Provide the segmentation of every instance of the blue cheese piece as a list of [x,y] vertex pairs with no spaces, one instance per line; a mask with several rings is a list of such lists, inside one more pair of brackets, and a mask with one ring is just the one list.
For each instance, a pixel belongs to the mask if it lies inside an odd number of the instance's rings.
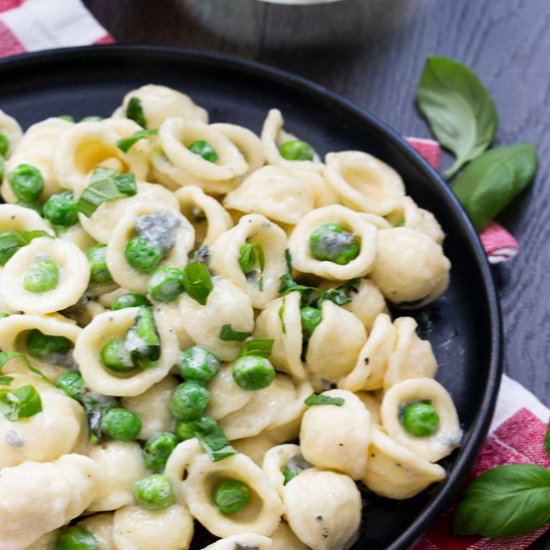
[[137,218],[135,226],[137,234],[146,239],[154,246],[168,251],[174,244],[176,239],[176,229],[181,225],[181,221],[176,214],[166,211],[141,216]]

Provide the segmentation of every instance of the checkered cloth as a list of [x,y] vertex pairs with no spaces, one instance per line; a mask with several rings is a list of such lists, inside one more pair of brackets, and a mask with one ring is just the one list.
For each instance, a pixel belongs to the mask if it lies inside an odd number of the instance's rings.
[[[86,9],[79,0],[0,0],[0,56],[16,55],[23,52],[70,46],[113,43],[112,39]],[[501,464],[522,463],[533,463],[550,467],[550,460],[545,451],[543,442],[550,411],[523,387],[504,375],[502,382],[495,414],[489,433],[471,473],[471,480],[487,469]],[[450,526],[455,504],[435,521],[415,550],[520,550],[525,548],[543,533],[546,528],[525,536],[503,539],[490,539],[478,537],[451,537]],[[517,241],[499,225],[493,223],[480,236],[490,261],[494,263],[507,260],[516,255],[519,249]],[[441,152],[437,143],[431,140],[409,138],[411,145],[438,170]]]

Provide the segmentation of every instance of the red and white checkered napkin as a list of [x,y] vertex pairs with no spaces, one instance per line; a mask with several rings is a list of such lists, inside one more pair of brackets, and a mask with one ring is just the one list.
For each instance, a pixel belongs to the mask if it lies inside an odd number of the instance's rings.
[[[79,0],[0,0],[0,57],[31,51],[70,46],[112,43],[112,39],[87,10]],[[550,413],[534,396],[516,382],[504,376],[490,433],[485,442],[472,472],[472,478],[487,469],[496,465],[512,463],[534,463],[550,467],[550,461],[544,449],[543,443],[546,426]],[[546,527],[528,536],[509,539],[490,539],[474,537],[451,537],[450,530],[453,507],[436,520],[415,550],[468,550],[493,549],[520,550],[526,547],[544,532]],[[516,255],[519,249],[517,241],[501,227],[492,223],[480,236],[491,262],[505,261]],[[410,144],[438,170],[441,152],[438,144],[431,140],[409,138]]]

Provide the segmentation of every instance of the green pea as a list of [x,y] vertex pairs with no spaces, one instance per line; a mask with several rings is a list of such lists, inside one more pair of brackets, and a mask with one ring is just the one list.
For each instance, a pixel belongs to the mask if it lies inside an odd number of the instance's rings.
[[62,119],[60,120],[65,120],[65,121],[74,123],[75,121],[74,117],[71,115],[60,115],[56,118]]
[[203,140],[199,140],[192,143],[188,148],[192,152],[200,156],[204,159],[210,162],[214,163],[218,161],[219,157],[216,151],[210,143]]
[[160,510],[169,507],[174,503],[175,499],[170,481],[165,475],[159,474],[154,474],[138,481],[134,487],[134,494],[140,505],[151,510]]
[[322,319],[322,314],[320,310],[316,308],[312,307],[302,307],[300,312],[303,340],[308,341],[316,327],[321,323]]
[[232,479],[227,479],[218,483],[215,487],[213,493],[213,498],[216,505],[222,514],[232,514],[244,508],[248,503],[250,499],[250,491],[247,485],[241,481]]
[[163,470],[169,457],[178,443],[178,439],[175,434],[168,432],[160,432],[151,437],[145,444],[143,451],[144,462],[149,469],[159,471]]
[[170,403],[170,408],[173,414],[177,419],[184,420],[193,420],[199,418],[204,412],[210,400],[210,393],[204,386],[197,382],[189,381],[179,385],[172,396]]
[[194,346],[185,350],[182,355],[180,363],[180,372],[183,378],[190,380],[195,380],[201,382],[207,382],[215,378],[219,372],[221,368],[220,360],[212,353],[198,346]]
[[38,259],[29,267],[24,276],[24,287],[28,292],[37,293],[41,293],[49,291],[56,288],[59,282],[59,269],[55,262],[49,259]]
[[90,281],[96,283],[108,283],[113,281],[106,262],[107,246],[102,244],[96,244],[87,250],[86,255],[91,267]]
[[125,340],[119,338],[115,338],[106,343],[102,348],[100,354],[101,361],[105,367],[117,374],[127,374],[135,371],[137,368],[132,361],[129,353],[125,345]]
[[269,360],[263,357],[252,355],[248,355],[238,358],[233,365],[232,370],[233,377],[238,386],[245,390],[251,391],[258,390],[268,387],[275,380],[275,370]]
[[5,156],[8,150],[10,145],[10,141],[8,137],[5,133],[1,132],[0,133],[0,154],[3,158]]
[[284,159],[293,161],[298,160],[308,160],[310,161],[314,159],[314,150],[309,143],[299,140],[290,140],[280,145],[279,152]]
[[114,407],[104,410],[101,429],[104,435],[110,439],[124,441],[131,441],[137,438],[141,430],[142,425],[140,417],[135,413],[126,409]]
[[125,257],[127,261],[133,268],[142,273],[152,273],[156,268],[164,256],[164,251],[160,248],[155,246],[148,240],[141,236],[133,236],[127,243],[125,249]]
[[425,437],[430,436],[438,431],[440,419],[437,410],[428,402],[416,402],[408,405],[403,409],[400,415],[400,421],[406,431],[412,435],[419,437]]
[[167,303],[176,300],[178,296],[184,292],[184,284],[185,276],[184,271],[178,268],[169,266],[164,266],[157,269],[153,274],[148,284],[149,294],[154,301]]
[[183,441],[194,438],[197,431],[200,427],[200,423],[203,416],[195,420],[177,420],[175,433],[179,441]]
[[44,187],[43,177],[38,169],[31,165],[27,164],[18,164],[8,175],[8,182],[12,189],[17,199],[26,203],[33,203],[37,201],[43,193]]
[[98,550],[99,546],[98,542],[94,535],[84,528],[73,526],[62,529],[55,540],[54,550]]
[[43,205],[42,214],[44,218],[54,225],[58,225],[67,227],[76,224],[78,221],[78,215],[77,202],[74,198],[72,192],[67,191],[59,194],[52,195]]
[[345,231],[341,225],[336,223],[328,223],[319,227],[311,233],[309,240],[309,249],[314,258],[323,261],[330,261],[342,265],[346,265],[357,257],[360,251],[360,245],[356,237],[352,233]]
[[27,352],[33,357],[41,359],[46,359],[56,352],[64,352],[68,350],[72,347],[72,342],[68,339],[62,336],[57,336],[45,334],[37,329],[33,329],[29,333],[26,340]]
[[114,303],[112,308],[114,311],[132,307],[148,306],[149,302],[145,296],[135,293],[130,293],[120,296]]
[[61,390],[67,395],[75,400],[80,401],[84,394],[84,381],[81,375],[77,372],[71,372],[64,372],[56,381],[56,387]]

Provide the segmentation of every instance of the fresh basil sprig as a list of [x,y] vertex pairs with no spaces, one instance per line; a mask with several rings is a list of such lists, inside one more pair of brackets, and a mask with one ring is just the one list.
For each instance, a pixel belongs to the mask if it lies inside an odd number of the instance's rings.
[[23,418],[29,418],[37,414],[43,410],[42,403],[40,395],[34,386],[30,385],[25,385],[14,389],[0,389],[0,412],[8,421],[16,421]]
[[550,521],[550,470],[540,466],[531,464],[515,464],[499,466],[486,471],[476,478],[467,490],[454,516],[453,527],[454,534],[469,535],[478,534],[489,537],[517,536],[538,529]]
[[439,143],[454,154],[455,162],[444,175],[451,177],[467,162],[475,158],[488,148],[495,136],[498,126],[498,117],[495,105],[487,90],[476,75],[464,65],[446,57],[437,57],[429,56],[426,61],[416,92],[417,102],[421,114],[427,119],[434,134]]
[[510,145],[492,149],[484,153],[469,164],[457,177],[452,184],[452,188],[477,230],[482,231],[498,213],[502,210],[522,191],[527,187],[534,177],[538,166],[538,160],[535,147],[529,143]]

